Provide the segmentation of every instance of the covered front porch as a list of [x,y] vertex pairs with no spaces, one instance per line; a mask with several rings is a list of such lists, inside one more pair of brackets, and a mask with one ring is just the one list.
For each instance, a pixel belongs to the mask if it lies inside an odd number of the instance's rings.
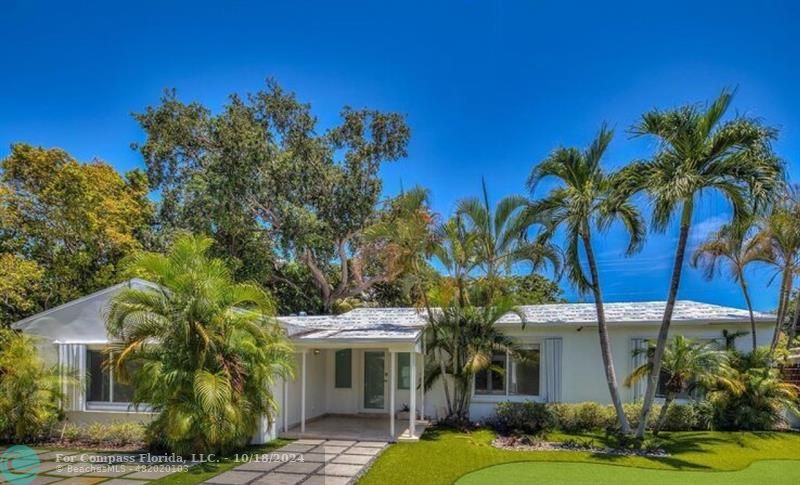
[[415,429],[412,434],[409,421],[405,419],[395,419],[394,428],[394,434],[390,434],[388,415],[339,415],[331,414],[312,419],[306,422],[305,431],[301,431],[301,425],[295,425],[279,436],[286,438],[295,439],[307,438],[314,439],[332,439],[343,440],[393,442],[416,441],[430,424],[427,420],[416,420]]
[[295,348],[295,377],[282,383],[282,388],[278,394],[281,411],[275,424],[276,436],[291,438],[339,439],[380,441],[416,441],[427,425],[423,412],[425,404],[423,344],[420,327],[370,323],[368,330],[363,324],[354,329],[338,328],[334,332],[318,329],[324,322],[315,322],[314,316],[290,321],[294,325],[300,323],[316,329],[306,332],[297,328],[290,336]]

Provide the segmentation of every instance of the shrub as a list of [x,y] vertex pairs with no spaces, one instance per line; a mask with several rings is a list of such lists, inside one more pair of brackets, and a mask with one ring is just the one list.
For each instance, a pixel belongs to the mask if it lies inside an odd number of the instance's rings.
[[[627,403],[623,404],[624,411],[631,427],[634,428],[638,427],[641,414],[642,405],[639,401],[635,403]],[[652,429],[656,421],[661,409],[661,406],[657,404],[653,404],[652,409],[648,417],[647,427]]]
[[555,404],[551,405],[558,419],[558,426],[562,429],[569,432],[574,432],[601,429],[605,429],[616,425],[616,414],[612,406],[606,406],[593,402],[584,402],[575,404]]
[[70,441],[76,441],[80,439],[82,435],[82,431],[81,427],[75,424],[70,423],[65,425],[62,431],[61,435],[65,440]]
[[692,402],[691,406],[693,407],[695,416],[695,423],[696,429],[703,430],[710,430],[713,428],[715,408],[714,404],[710,401],[704,398],[703,400]]
[[10,440],[16,442],[36,441],[47,436],[63,416],[60,410],[59,404],[61,381],[57,367],[49,366],[39,357],[35,341],[32,337],[20,334],[10,329],[0,329],[0,417],[0,440]]
[[694,406],[690,404],[673,404],[668,409],[664,422],[661,429],[667,431],[689,431],[697,428],[697,414]]
[[497,431],[504,434],[529,434],[538,435],[554,429],[557,423],[557,417],[553,410],[546,404],[529,401],[523,402],[502,402],[497,404],[495,417],[488,423]]
[[81,443],[88,444],[94,446],[112,448],[143,443],[145,440],[146,429],[142,424],[126,422],[114,422],[109,424],[105,423],[93,423],[86,426],[80,426],[73,424],[66,424],[60,434],[64,440],[80,444]]

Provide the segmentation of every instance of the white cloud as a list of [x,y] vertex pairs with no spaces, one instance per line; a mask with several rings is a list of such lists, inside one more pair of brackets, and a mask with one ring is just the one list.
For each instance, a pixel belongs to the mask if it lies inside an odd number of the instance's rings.
[[690,246],[694,246],[699,244],[706,240],[711,235],[716,232],[725,224],[729,222],[731,216],[725,215],[720,215],[718,216],[712,216],[693,225],[690,231],[689,242]]

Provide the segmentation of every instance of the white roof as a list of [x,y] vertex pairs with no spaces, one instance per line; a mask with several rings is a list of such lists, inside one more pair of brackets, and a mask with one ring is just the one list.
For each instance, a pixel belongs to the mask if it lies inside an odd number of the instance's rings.
[[[310,343],[317,341],[346,342],[384,341],[389,342],[415,342],[426,324],[425,311],[414,308],[364,308],[356,309],[340,315],[310,316],[286,316],[277,317],[293,341]],[[12,327],[61,343],[107,343],[108,339],[105,328],[105,315],[111,298],[123,287],[156,288],[154,284],[143,280],[133,279],[19,321]],[[595,306],[591,302],[521,306],[527,325],[596,324]],[[679,299],[675,306],[673,321],[677,323],[692,323],[701,324],[749,321],[748,311],[739,309]],[[657,323],[661,321],[665,305],[663,301],[606,303],[605,310],[609,324]],[[514,314],[508,314],[499,321],[503,324],[520,324],[520,318]],[[758,321],[774,321],[774,315],[756,312],[755,316]]]

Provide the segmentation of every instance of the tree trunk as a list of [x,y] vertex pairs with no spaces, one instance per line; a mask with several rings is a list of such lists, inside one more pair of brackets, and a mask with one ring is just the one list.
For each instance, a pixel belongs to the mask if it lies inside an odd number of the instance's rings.
[[616,411],[622,434],[630,434],[630,428],[619,394],[617,381],[613,359],[613,355],[610,342],[604,310],[604,306],[600,287],[599,276],[592,248],[588,228],[586,232],[583,236],[583,241],[592,280],[592,289],[594,296],[598,322],[598,327],[600,346],[609,392]]
[[670,405],[673,401],[675,396],[671,394],[668,394],[662,407],[660,413],[654,426],[653,433],[654,435],[658,435],[663,425],[666,418],[668,409]]
[[776,322],[770,348],[770,358],[777,347],[784,323],[788,305],[789,294],[791,286],[791,281],[792,277],[791,273],[791,269],[787,267],[783,272],[781,284],[781,291],[779,297],[779,304]]
[[744,278],[744,275],[742,271],[740,271],[739,278],[740,283],[743,294],[749,314],[750,322],[751,326],[752,342],[752,351],[755,352],[757,348],[757,342],[756,325],[751,301],[747,284]]
[[787,344],[787,350],[792,348],[793,342],[796,336],[797,327],[798,323],[798,319],[800,319],[800,287],[797,291],[797,296],[795,300],[795,307],[793,315],[789,332],[789,338]]
[[668,338],[670,324],[679,287],[682,269],[684,262],[692,214],[692,208],[691,201],[684,204],[678,241],[667,302],[656,344],[651,370],[648,379],[639,422],[636,433],[637,437],[644,438],[647,422],[652,406],[661,370],[662,359]]

